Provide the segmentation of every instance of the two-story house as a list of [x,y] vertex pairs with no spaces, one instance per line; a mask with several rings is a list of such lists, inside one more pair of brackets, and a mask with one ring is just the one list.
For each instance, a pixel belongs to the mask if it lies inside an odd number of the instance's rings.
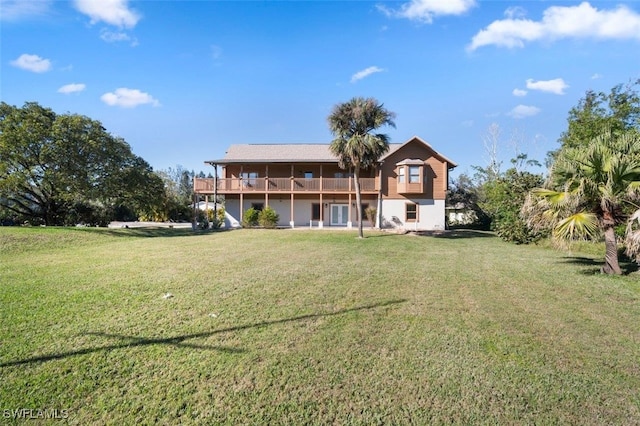
[[215,197],[224,196],[226,213],[241,222],[244,211],[251,207],[259,209],[269,206],[279,214],[281,226],[300,227],[355,226],[360,219],[366,225],[380,227],[394,227],[412,230],[436,230],[445,228],[445,199],[448,188],[448,172],[457,165],[418,137],[414,137],[402,144],[390,144],[390,148],[376,166],[360,171],[363,211],[370,206],[377,209],[376,223],[368,223],[366,217],[357,218],[355,189],[352,171],[339,168],[337,158],[330,152],[328,144],[245,144],[231,145],[223,158],[204,162],[215,167],[214,178],[194,179],[194,189],[196,193]]

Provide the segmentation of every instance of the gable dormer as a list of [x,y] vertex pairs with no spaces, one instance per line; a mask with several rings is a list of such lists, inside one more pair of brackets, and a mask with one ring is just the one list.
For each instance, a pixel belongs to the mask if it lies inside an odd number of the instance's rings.
[[420,194],[425,192],[425,164],[423,160],[417,159],[404,159],[396,164],[397,188],[397,192],[400,194]]

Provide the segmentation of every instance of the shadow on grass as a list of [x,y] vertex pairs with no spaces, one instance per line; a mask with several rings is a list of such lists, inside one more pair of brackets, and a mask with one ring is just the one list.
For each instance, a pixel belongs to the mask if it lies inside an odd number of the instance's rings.
[[496,236],[492,232],[486,231],[475,230],[465,229],[452,229],[454,230],[438,231],[426,231],[410,232],[413,234],[421,236],[428,236],[436,238],[453,239],[481,238],[495,238]]
[[122,343],[87,348],[61,353],[56,353],[18,360],[0,363],[0,368],[55,360],[102,351],[153,345],[168,345],[196,349],[213,350],[228,353],[242,353],[246,350],[221,346],[199,345],[187,342],[185,340],[208,337],[218,334],[275,325],[324,317],[338,316],[351,312],[373,309],[406,302],[406,299],[398,299],[333,312],[310,314],[289,318],[269,321],[265,321],[206,332],[196,333],[164,338],[149,338],[97,332],[88,332],[82,334],[93,336],[123,340]]
[[[604,264],[604,259],[586,257],[584,256],[563,257],[559,262],[585,267],[579,272],[585,275],[593,275],[602,274],[601,269]],[[638,271],[638,264],[625,257],[620,257],[619,262],[620,267],[622,270],[624,276]]]
[[196,236],[209,235],[213,233],[230,231],[225,229],[193,230],[190,228],[146,227],[130,228],[110,228],[106,229],[102,228],[78,228],[78,232],[88,232],[95,233],[97,232],[103,235],[122,237],[136,237],[141,238],[164,237],[175,237]]

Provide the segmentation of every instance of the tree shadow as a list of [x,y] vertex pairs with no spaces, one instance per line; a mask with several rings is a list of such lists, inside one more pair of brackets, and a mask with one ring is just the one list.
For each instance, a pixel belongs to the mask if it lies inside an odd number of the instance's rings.
[[193,230],[189,227],[172,228],[166,227],[133,227],[131,228],[76,228],[80,232],[84,232],[99,233],[103,235],[122,237],[152,238],[157,237],[174,237],[199,236],[208,235],[219,232],[223,232],[230,231],[227,229],[217,229],[201,230],[199,229]]
[[[584,267],[580,272],[582,275],[597,275],[602,273],[601,269],[604,264],[604,259],[581,256],[567,256],[562,258],[559,262],[567,264],[571,264]],[[637,263],[625,257],[619,257],[619,264],[624,276],[632,273],[637,272],[639,268]]]
[[352,312],[379,308],[406,302],[408,299],[397,299],[384,302],[340,310],[333,312],[310,314],[287,318],[231,327],[210,331],[163,338],[150,338],[98,332],[86,332],[81,335],[93,336],[121,340],[121,343],[85,348],[67,352],[49,354],[28,358],[0,363],[0,368],[35,363],[44,362],[103,351],[153,345],[167,345],[186,348],[206,350],[213,350],[231,354],[246,352],[242,349],[223,346],[201,345],[188,342],[188,340],[208,337],[219,334],[275,325],[318,318],[342,315]]
[[423,236],[427,236],[436,238],[451,239],[485,238],[496,238],[495,234],[489,231],[474,230],[468,229],[451,229],[453,230],[437,231],[425,231],[409,232],[412,234]]

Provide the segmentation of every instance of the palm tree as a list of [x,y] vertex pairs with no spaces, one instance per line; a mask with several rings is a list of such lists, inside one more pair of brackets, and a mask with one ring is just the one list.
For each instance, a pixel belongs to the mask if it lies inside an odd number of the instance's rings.
[[547,188],[533,190],[523,210],[529,224],[534,227],[550,226],[554,240],[593,239],[604,236],[606,255],[602,272],[609,274],[622,274],[618,260],[617,242],[615,226],[625,222],[629,208],[634,206],[640,194],[640,136],[636,130],[615,134],[610,131],[605,131],[594,139],[586,149],[573,147],[565,148],[560,151],[551,171]]
[[335,138],[330,145],[331,152],[338,157],[339,166],[344,169],[353,169],[356,194],[359,238],[363,238],[362,212],[360,184],[359,178],[361,168],[372,167],[389,148],[389,137],[385,134],[371,133],[377,128],[387,125],[395,128],[394,118],[395,114],[385,109],[383,105],[373,98],[366,98],[356,97],[347,102],[335,105],[328,119],[330,129]]

